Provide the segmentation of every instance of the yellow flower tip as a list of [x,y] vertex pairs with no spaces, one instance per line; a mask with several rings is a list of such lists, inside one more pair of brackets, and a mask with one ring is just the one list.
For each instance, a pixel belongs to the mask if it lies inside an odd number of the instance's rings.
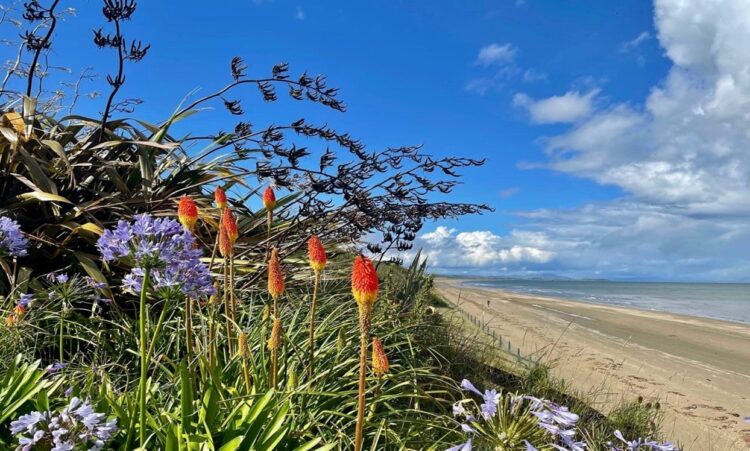
[[285,288],[284,279],[284,275],[279,260],[277,248],[272,248],[271,255],[269,262],[268,273],[268,291],[272,298],[276,299],[284,293]]
[[372,364],[373,370],[377,376],[381,376],[389,371],[389,363],[388,358],[384,350],[382,343],[379,338],[374,338],[372,345],[373,346],[372,353]]
[[192,232],[194,229],[198,219],[198,211],[197,206],[194,200],[187,196],[183,196],[180,200],[178,206],[178,219],[185,229]]
[[315,273],[320,273],[324,269],[327,263],[327,257],[325,249],[317,236],[313,235],[308,241],[308,254],[310,265]]
[[214,195],[215,201],[217,208],[221,209],[222,210],[226,208],[227,206],[227,197],[225,191],[220,187],[216,187]]
[[262,311],[261,317],[263,321],[267,321],[269,319],[270,315],[270,307],[267,305],[265,305]]
[[369,311],[377,298],[379,284],[376,270],[369,259],[363,256],[357,256],[354,261],[352,269],[351,279],[352,291],[354,298],[362,310]]
[[274,210],[276,203],[276,199],[274,191],[271,187],[267,187],[264,192],[262,198],[263,204],[265,209],[269,211]]
[[274,321],[272,329],[271,335],[268,341],[268,350],[276,350],[280,348],[281,344],[281,337],[282,333],[281,320],[277,318]]

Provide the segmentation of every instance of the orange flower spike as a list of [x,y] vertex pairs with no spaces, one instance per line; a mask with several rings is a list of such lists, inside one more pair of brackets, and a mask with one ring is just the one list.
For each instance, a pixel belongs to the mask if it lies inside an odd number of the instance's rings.
[[281,336],[282,332],[281,321],[280,319],[275,319],[272,328],[272,332],[267,345],[269,350],[278,350],[281,345]]
[[274,209],[276,204],[276,199],[274,191],[271,187],[267,187],[264,192],[262,198],[265,209],[270,211]]
[[221,210],[225,209],[227,206],[227,199],[225,191],[220,187],[216,187],[214,195],[216,206]]
[[230,208],[226,208],[223,213],[222,222],[223,226],[226,230],[227,236],[232,247],[239,235],[238,232],[237,221]]
[[378,377],[382,376],[389,371],[389,363],[388,358],[384,350],[382,343],[379,338],[374,338],[372,344],[372,364],[373,370]]
[[19,317],[23,316],[26,312],[26,307],[23,307],[25,306],[18,304],[14,309],[15,315],[19,316]]
[[226,228],[222,225],[220,228],[219,239],[219,249],[222,257],[229,257],[233,255],[233,247],[232,243],[229,238]]
[[198,209],[196,204],[193,199],[187,196],[183,196],[179,201],[178,210],[178,219],[185,229],[192,232],[193,231],[198,219]]
[[355,299],[361,310],[369,311],[377,298],[379,282],[376,270],[369,259],[363,256],[357,256],[354,261],[351,276],[352,292]]
[[284,275],[279,260],[277,248],[272,248],[268,271],[268,291],[272,298],[276,299],[281,296],[284,292],[285,287],[284,282]]
[[327,262],[327,258],[325,250],[322,244],[317,236],[313,235],[308,241],[308,255],[310,264],[314,272],[319,273],[325,268]]
[[11,315],[7,316],[5,322],[6,322],[6,326],[11,327],[15,326],[18,322],[19,321],[16,315],[12,314],[9,314]]

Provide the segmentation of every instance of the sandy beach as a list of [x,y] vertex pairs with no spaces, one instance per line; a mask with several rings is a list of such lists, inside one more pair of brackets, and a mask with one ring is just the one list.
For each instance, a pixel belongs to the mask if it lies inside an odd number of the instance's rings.
[[[663,431],[670,439],[679,441],[686,451],[729,451],[750,449],[750,424],[743,422],[743,417],[750,415],[750,325],[680,315],[509,293],[498,289],[465,287],[460,289],[460,308],[488,322],[490,326],[520,349],[522,354],[554,363],[553,372],[579,390],[596,394],[594,406],[605,412],[623,399],[636,399],[639,395],[652,402],[659,401],[664,411]],[[459,298],[460,279],[437,278],[436,291],[454,305]]]

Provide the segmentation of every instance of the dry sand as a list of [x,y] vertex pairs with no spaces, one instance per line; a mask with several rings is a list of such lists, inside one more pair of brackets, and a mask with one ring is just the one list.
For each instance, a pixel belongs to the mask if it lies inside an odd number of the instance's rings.
[[[523,355],[537,357],[554,364],[553,372],[577,389],[595,395],[596,407],[605,412],[624,399],[631,400],[643,395],[645,401],[660,401],[665,417],[663,429],[666,436],[681,443],[686,451],[729,451],[750,449],[750,424],[743,422],[743,417],[750,416],[750,325],[687,316],[510,293],[497,289],[465,287],[461,289],[460,308],[487,321],[490,326],[520,349]],[[454,305],[458,299],[460,279],[437,278],[436,291]]]

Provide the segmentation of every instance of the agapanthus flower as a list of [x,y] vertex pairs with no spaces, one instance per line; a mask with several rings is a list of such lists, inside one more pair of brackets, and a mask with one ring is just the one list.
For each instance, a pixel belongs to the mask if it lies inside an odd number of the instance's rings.
[[68,405],[60,413],[56,414],[50,411],[44,412],[32,412],[22,416],[11,423],[11,433],[19,436],[18,441],[19,445],[18,450],[27,451],[39,448],[57,451],[64,451],[84,448],[93,451],[100,451],[112,437],[117,428],[115,419],[106,421],[106,414],[96,412],[88,401],[81,401],[78,397],[73,397]]
[[59,372],[63,370],[67,365],[66,363],[62,362],[56,362],[48,368],[47,369],[47,373],[50,374],[54,374]]
[[376,270],[369,259],[363,256],[357,256],[354,260],[351,277],[351,283],[353,296],[355,300],[360,307],[360,309],[369,311],[377,298],[379,284]]
[[133,265],[132,270],[123,280],[125,288],[133,292],[140,292],[145,275],[148,270],[152,288],[168,297],[179,294],[193,298],[197,298],[207,296],[214,292],[208,268],[200,259],[202,252],[195,245],[195,238],[176,221],[166,218],[155,218],[149,215],[144,214],[135,216],[133,222],[119,221],[115,228],[105,230],[97,245],[104,261],[123,260]]
[[283,294],[285,289],[284,276],[280,263],[277,248],[272,248],[268,270],[268,291],[272,298],[276,299]]
[[312,235],[308,241],[308,252],[309,262],[314,272],[319,273],[325,268],[327,262],[327,258],[325,250],[318,236]]
[[7,217],[0,216],[0,257],[4,256],[19,257],[27,255],[28,242],[27,239],[20,230],[19,224],[15,221]]
[[266,210],[270,211],[274,209],[276,204],[276,199],[274,191],[271,187],[267,187],[264,191],[262,198],[263,204]]
[[446,451],[471,451],[472,449],[472,440],[470,437],[466,442],[447,449]]
[[374,373],[379,377],[385,375],[389,370],[389,363],[388,358],[384,350],[381,340],[378,338],[374,338],[372,345],[372,365]]
[[677,446],[669,442],[661,443],[653,440],[640,438],[633,440],[627,440],[623,435],[621,431],[617,430],[614,433],[615,437],[623,443],[625,447],[621,448],[610,443],[611,451],[680,451]]
[[198,209],[194,200],[187,196],[183,196],[180,200],[178,206],[178,219],[185,229],[192,232],[194,229],[198,219]]
[[226,208],[227,206],[227,197],[225,191],[220,187],[216,187],[214,195],[215,201],[217,208],[221,209],[222,210]]

